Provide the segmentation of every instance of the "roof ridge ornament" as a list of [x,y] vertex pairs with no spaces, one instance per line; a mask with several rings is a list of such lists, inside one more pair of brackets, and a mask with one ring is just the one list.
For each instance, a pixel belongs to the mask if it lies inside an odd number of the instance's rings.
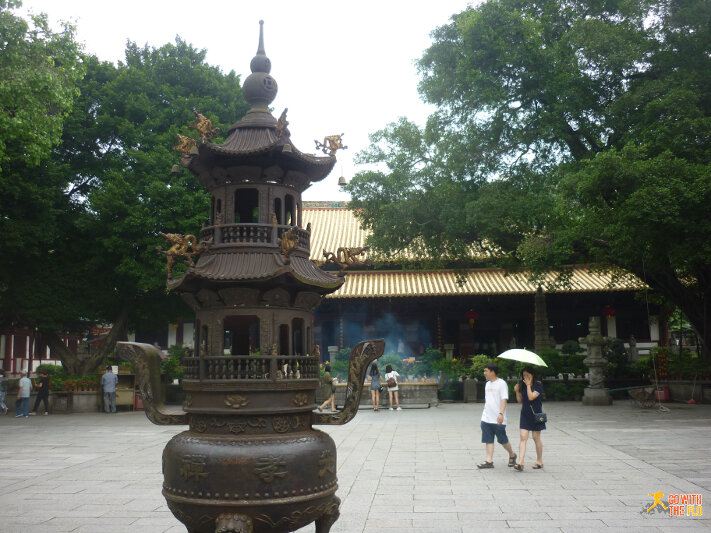
[[341,135],[333,135],[325,136],[323,142],[320,142],[317,140],[314,141],[317,150],[321,150],[325,154],[331,156],[335,156],[337,150],[341,149],[341,150],[349,148],[342,144],[342,137],[344,133],[339,134]]

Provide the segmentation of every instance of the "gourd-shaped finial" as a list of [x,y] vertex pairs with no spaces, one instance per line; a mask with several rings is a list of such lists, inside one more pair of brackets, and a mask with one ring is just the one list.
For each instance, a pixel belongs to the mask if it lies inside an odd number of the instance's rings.
[[243,87],[243,94],[248,103],[255,107],[261,107],[266,108],[275,99],[278,89],[276,81],[270,74],[271,68],[271,63],[265,52],[264,46],[263,27],[264,21],[260,20],[260,30],[258,48],[257,52],[251,61],[250,66],[251,74],[245,79]]

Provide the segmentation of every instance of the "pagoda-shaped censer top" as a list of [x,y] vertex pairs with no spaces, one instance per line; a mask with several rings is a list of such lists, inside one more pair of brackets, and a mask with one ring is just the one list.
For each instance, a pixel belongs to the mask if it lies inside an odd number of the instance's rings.
[[211,243],[208,251],[179,278],[168,278],[168,288],[182,293],[185,299],[196,309],[196,292],[207,289],[224,289],[227,283],[242,287],[247,283],[261,283],[261,289],[266,289],[266,284],[274,286],[290,286],[292,292],[311,291],[317,298],[340,288],[343,279],[321,270],[309,260],[311,227],[302,228],[302,193],[311,183],[325,178],[337,162],[334,156],[316,156],[300,152],[291,142],[285,110],[277,121],[267,107],[277,95],[277,81],[270,75],[271,63],[264,50],[263,26],[260,26],[259,47],[250,65],[252,73],[244,80],[243,93],[251,108],[243,119],[231,126],[223,144],[215,144],[204,140],[182,158],[181,164],[197,175],[212,196],[209,222],[200,233],[201,241]]

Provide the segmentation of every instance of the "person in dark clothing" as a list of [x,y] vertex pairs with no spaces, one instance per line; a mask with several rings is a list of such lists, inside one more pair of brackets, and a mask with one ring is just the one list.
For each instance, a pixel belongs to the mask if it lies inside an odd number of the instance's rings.
[[538,413],[542,412],[542,399],[543,387],[540,381],[535,380],[535,374],[532,367],[528,366],[522,370],[523,383],[523,387],[518,383],[514,386],[517,402],[522,403],[520,418],[520,440],[519,461],[514,467],[516,471],[523,471],[527,441],[530,433],[535,444],[536,452],[536,462],[532,468],[537,469],[543,469],[542,450],[541,431],[546,429],[545,423],[537,423],[534,416],[534,412]]
[[49,397],[50,379],[46,371],[41,371],[40,376],[39,383],[35,383],[38,392],[37,393],[36,399],[31,415],[36,415],[40,402],[44,402],[44,415],[48,415],[49,407]]
[[376,362],[373,362],[369,371],[371,378],[370,390],[373,409],[375,411],[379,411],[379,410],[381,379],[378,366]]

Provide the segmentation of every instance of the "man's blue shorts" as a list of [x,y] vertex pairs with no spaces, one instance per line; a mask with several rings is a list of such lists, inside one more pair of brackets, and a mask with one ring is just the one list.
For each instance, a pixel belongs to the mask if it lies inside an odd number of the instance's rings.
[[488,423],[481,420],[482,438],[482,443],[494,443],[494,438],[495,436],[499,443],[503,445],[509,442],[506,432],[506,426],[493,423]]

